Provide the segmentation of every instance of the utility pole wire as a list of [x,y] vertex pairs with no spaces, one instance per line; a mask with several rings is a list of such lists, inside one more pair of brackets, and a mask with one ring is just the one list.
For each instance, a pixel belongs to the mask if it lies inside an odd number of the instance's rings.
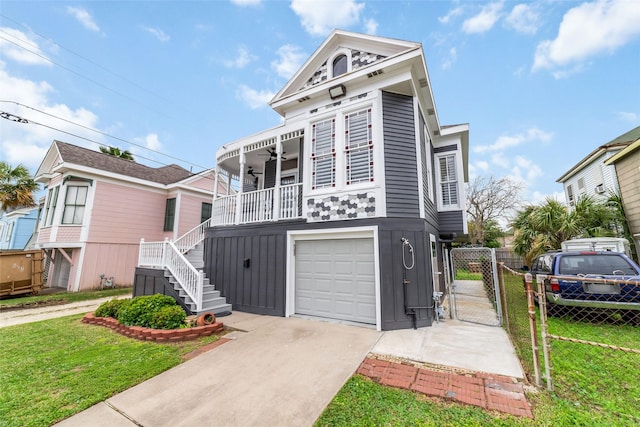
[[97,133],[104,136],[129,144],[172,159],[200,168],[204,170],[209,169],[209,168],[202,166],[180,158],[143,146],[116,136],[111,135],[99,130],[80,124],[58,116],[46,112],[36,108],[15,101],[5,100],[0,100],[1,103],[12,103],[18,106],[33,110],[51,117],[68,123]]

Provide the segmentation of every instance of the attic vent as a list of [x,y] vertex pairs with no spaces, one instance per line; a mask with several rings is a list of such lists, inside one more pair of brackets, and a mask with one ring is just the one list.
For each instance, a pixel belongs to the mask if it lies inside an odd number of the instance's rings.
[[309,100],[310,98],[309,96],[305,96],[303,97],[298,99],[298,102],[302,103],[303,102]]
[[371,78],[378,75],[383,74],[383,69],[378,69],[380,70],[376,70],[367,74],[368,78]]
[[352,101],[364,98],[364,97],[368,96],[368,93],[364,93],[356,96],[351,97],[349,100],[350,101]]
[[420,88],[421,87],[423,88],[428,86],[428,80],[425,78],[421,79],[419,79]]
[[311,110],[310,109],[310,114],[313,114],[317,112],[319,110],[316,108]]
[[429,108],[428,110],[427,108],[427,114],[431,116],[435,114],[435,110],[433,108]]

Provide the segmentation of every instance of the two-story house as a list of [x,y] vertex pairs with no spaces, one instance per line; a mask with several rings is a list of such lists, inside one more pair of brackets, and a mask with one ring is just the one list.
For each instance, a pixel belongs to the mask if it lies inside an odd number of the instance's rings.
[[637,258],[640,253],[640,125],[620,137],[628,142],[628,146],[606,160],[605,163],[607,166],[614,165],[620,190],[620,195],[628,225],[635,244],[636,251],[635,252]]
[[138,259],[140,239],[152,240],[175,239],[210,218],[214,190],[215,178],[212,169],[195,175],[177,164],[154,168],[117,157],[55,140],[45,156],[35,176],[36,181],[45,184],[46,194],[37,237],[37,247],[44,249],[48,260],[48,287],[64,287],[70,291],[94,289],[106,286],[132,286]]
[[[577,163],[555,181],[563,185],[566,201],[569,206],[573,206],[578,199],[585,196],[589,196],[599,201],[603,201],[607,200],[611,192],[619,194],[620,190],[614,166],[605,162],[610,158],[620,151],[624,149],[630,144],[628,136],[628,132],[612,140],[605,144],[598,147]],[[629,132],[637,132],[637,128]]]
[[[218,181],[227,183],[229,195],[216,194],[213,205],[212,224],[204,233],[204,272],[235,310],[278,316],[308,316],[370,325],[382,330],[429,326],[434,319],[434,292],[444,292],[443,245],[466,232],[465,201],[469,131],[468,124],[445,126],[439,122],[422,46],[418,43],[335,30],[269,103],[283,117],[282,125],[223,145],[216,154]],[[152,272],[138,268],[139,279]]]

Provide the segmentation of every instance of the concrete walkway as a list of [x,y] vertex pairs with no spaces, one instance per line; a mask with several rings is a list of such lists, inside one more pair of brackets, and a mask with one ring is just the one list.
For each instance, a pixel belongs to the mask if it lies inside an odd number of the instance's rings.
[[60,423],[59,426],[175,426],[198,425],[234,426],[311,426],[335,395],[353,374],[382,334],[372,329],[303,319],[252,315],[235,311],[231,316],[220,318],[225,325],[242,330],[226,335],[232,340],[86,410]]

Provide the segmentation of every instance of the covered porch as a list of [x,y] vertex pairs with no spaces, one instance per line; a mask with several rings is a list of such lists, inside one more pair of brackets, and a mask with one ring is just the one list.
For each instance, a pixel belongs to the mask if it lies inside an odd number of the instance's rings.
[[216,181],[226,183],[226,195],[215,193],[212,212],[212,226],[242,224],[302,218],[302,192],[304,128],[298,127],[278,127],[244,139],[222,146],[217,153]]

